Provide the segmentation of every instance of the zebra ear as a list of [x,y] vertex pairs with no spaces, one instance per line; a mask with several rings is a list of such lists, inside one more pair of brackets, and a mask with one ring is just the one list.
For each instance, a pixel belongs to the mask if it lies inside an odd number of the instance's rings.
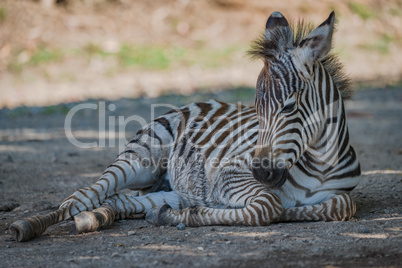
[[295,51],[300,57],[304,58],[304,62],[310,65],[315,61],[323,60],[331,49],[332,45],[332,39],[334,27],[335,17],[334,11],[332,11],[328,18],[319,26],[307,35],[305,39],[301,41]]
[[279,27],[285,27],[289,28],[289,25],[285,17],[279,12],[276,11],[271,14],[266,23],[266,27],[265,34],[266,39],[270,39],[270,34],[274,31]]
[[281,50],[285,50],[290,47],[292,39],[293,39],[289,24],[285,17],[279,12],[276,11],[271,14],[266,23],[265,36],[265,41],[276,43],[276,47]]

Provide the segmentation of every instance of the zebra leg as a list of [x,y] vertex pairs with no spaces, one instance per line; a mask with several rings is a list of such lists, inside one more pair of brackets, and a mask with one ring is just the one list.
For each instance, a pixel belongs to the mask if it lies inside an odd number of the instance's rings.
[[282,213],[282,206],[279,197],[267,191],[265,187],[256,187],[247,194],[241,193],[241,200],[229,200],[228,207],[234,207],[225,209],[194,206],[179,210],[171,207],[167,204],[152,209],[147,213],[146,218],[147,222],[156,225],[176,225],[180,223],[184,223],[188,226],[225,225],[243,225],[258,226],[267,225]]
[[91,186],[80,189],[64,200],[59,209],[55,212],[40,216],[35,216],[22,220],[17,221],[10,226],[10,231],[14,236],[17,241],[26,241],[42,234],[49,226],[71,218],[83,211],[90,211],[98,207],[110,196],[125,188],[129,188],[135,190],[140,190],[150,188],[158,179],[165,170],[164,166],[169,150],[169,146],[164,146],[172,143],[173,138],[169,133],[164,126],[157,122],[153,122],[143,129],[138,132],[137,134],[118,157],[116,161],[108,167],[97,182]]
[[89,232],[94,231],[100,228],[109,226],[116,220],[128,218],[136,214],[142,214],[147,213],[150,209],[163,204],[169,204],[169,206],[178,209],[182,208],[185,206],[184,202],[178,194],[174,191],[166,192],[162,191],[160,192],[150,193],[143,196],[134,196],[123,194],[117,194],[110,197],[102,204],[102,206],[92,211],[93,212],[85,211],[80,213],[74,217],[75,223],[78,233]]
[[63,220],[64,213],[62,209],[58,209],[58,210],[45,215],[33,216],[23,220],[19,220],[15,222],[11,225],[9,229],[11,234],[14,235],[15,240],[19,242],[27,241],[35,237],[39,236],[50,226],[59,222]]
[[348,220],[353,217],[356,211],[356,206],[354,201],[349,194],[343,193],[332,198],[320,204],[309,206],[297,207],[289,208],[285,208],[282,214],[275,220],[278,222],[301,221],[344,221]]

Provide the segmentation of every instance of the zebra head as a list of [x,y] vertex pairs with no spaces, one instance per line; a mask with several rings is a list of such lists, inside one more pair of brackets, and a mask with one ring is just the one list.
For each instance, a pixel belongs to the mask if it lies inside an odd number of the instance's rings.
[[[334,12],[318,27],[308,33],[305,27],[301,29],[292,30],[287,21],[279,12],[274,12],[268,19],[263,37],[256,41],[249,52],[251,56],[263,59],[264,66],[257,80],[256,89],[255,105],[259,123],[259,132],[251,169],[255,178],[269,187],[277,188],[284,184],[288,175],[288,171],[299,159],[317,136],[322,128],[319,124],[322,120],[310,120],[319,116],[317,95],[319,91],[325,90],[325,86],[317,81],[316,69],[326,57],[331,48],[331,44],[335,17]],[[306,128],[306,120],[310,121]]]

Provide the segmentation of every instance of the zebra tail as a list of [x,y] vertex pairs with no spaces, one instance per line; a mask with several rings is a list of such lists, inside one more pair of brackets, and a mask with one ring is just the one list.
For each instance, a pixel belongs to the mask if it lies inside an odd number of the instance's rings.
[[34,238],[39,236],[50,226],[64,220],[64,216],[66,208],[65,208],[43,215],[34,216],[21,220],[14,222],[9,228],[10,232],[14,237],[16,241],[21,242],[28,241]]

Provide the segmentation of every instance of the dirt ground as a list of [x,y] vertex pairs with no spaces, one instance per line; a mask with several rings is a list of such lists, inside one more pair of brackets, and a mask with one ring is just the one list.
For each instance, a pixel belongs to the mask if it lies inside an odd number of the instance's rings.
[[[119,148],[107,146],[102,148],[81,149],[71,144],[66,138],[64,127],[66,112],[71,106],[60,105],[51,110],[46,107],[9,110],[0,110],[0,207],[17,206],[14,210],[0,213],[0,266],[5,267],[97,267],[101,266],[114,267],[188,267],[192,266],[213,267],[291,267],[297,266],[318,267],[402,267],[402,140],[401,133],[402,111],[402,91],[399,87],[358,91],[347,107],[351,139],[360,158],[363,174],[358,187],[351,192],[357,203],[357,212],[353,220],[346,222],[329,222],[281,223],[263,227],[233,227],[215,226],[178,230],[174,227],[153,227],[141,219],[116,222],[109,228],[91,233],[78,235],[72,221],[60,223],[51,227],[40,237],[28,242],[16,243],[8,233],[8,226],[16,220],[36,214],[43,214],[56,209],[63,199],[80,187],[93,183],[108,164],[113,162]],[[115,111],[107,111],[108,118],[120,116],[139,115],[149,120],[151,103],[167,103],[176,105],[213,98],[233,102],[239,100],[250,104],[254,93],[250,87],[222,92],[199,94],[188,97],[168,95],[153,99],[122,99],[105,103],[117,105]],[[73,134],[81,142],[97,141],[99,122],[98,110],[87,109],[73,116]],[[126,138],[130,137],[139,126],[130,123],[126,129]],[[111,133],[118,135],[111,127],[115,124],[106,124],[106,129],[112,129]],[[90,103],[100,104],[96,100]]]

